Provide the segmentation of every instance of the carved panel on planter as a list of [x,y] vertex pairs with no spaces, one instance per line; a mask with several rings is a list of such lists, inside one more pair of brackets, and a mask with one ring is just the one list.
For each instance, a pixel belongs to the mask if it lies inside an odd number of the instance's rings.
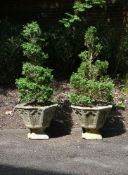
[[108,106],[108,109],[107,107],[103,108],[105,107],[99,108],[98,107],[90,108],[78,107],[77,105],[76,109],[74,105],[73,107],[73,111],[74,115],[77,115],[78,117],[82,128],[89,129],[89,128],[92,129],[90,128],[94,129],[98,129],[102,128],[105,122],[107,117],[108,117],[109,112],[111,108],[111,106]]
[[51,121],[54,116],[54,115],[56,108],[57,105],[46,106],[42,107],[32,107],[28,106],[28,107],[24,105],[18,105],[17,104],[16,109],[21,117],[22,117],[24,122],[26,126],[26,127],[31,128],[41,128],[45,129],[50,126]]

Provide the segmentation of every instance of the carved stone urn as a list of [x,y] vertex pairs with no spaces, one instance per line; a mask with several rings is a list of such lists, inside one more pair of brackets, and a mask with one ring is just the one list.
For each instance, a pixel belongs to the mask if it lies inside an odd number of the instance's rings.
[[82,128],[82,138],[87,139],[102,139],[102,135],[100,134],[99,129],[101,129],[104,125],[106,120],[109,116],[110,110],[111,112],[112,105],[105,106],[89,107],[84,107],[76,106],[72,105],[73,115],[77,115],[78,119],[79,117],[80,124]]
[[16,105],[15,109],[23,119],[25,126],[30,129],[30,133],[28,133],[28,138],[31,139],[49,139],[49,136],[45,133],[45,129],[49,127],[52,120],[54,116],[57,105],[57,104],[52,105],[48,106],[32,106],[25,104],[19,104],[17,105]]

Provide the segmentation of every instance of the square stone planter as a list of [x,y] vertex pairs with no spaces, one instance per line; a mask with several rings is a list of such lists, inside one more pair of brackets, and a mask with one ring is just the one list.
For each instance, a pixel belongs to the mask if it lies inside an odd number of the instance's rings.
[[102,139],[102,135],[100,134],[99,129],[101,129],[104,125],[106,120],[109,116],[110,110],[111,112],[112,105],[104,106],[88,107],[84,107],[76,106],[72,105],[73,115],[77,115],[78,119],[79,117],[80,124],[82,128],[83,133],[82,134],[82,138],[87,139]]
[[49,139],[49,137],[46,133],[45,135],[45,129],[49,127],[52,120],[54,116],[56,110],[57,104],[46,106],[32,106],[25,104],[19,104],[15,106],[15,109],[23,119],[25,126],[30,129],[30,133],[28,133],[28,138],[31,139]]

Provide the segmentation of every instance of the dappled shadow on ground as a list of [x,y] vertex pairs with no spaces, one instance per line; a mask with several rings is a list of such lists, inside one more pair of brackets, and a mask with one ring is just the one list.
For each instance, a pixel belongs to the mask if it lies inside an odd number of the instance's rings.
[[[70,173],[66,174],[68,173],[59,172],[61,171],[58,172],[47,170],[29,169],[31,168],[21,168],[12,166],[4,165],[0,165],[0,175],[73,175],[73,174]],[[77,174],[74,174],[74,175],[75,175]]]
[[104,129],[101,129],[102,134],[104,138],[107,137],[111,137],[115,136],[120,135],[126,132],[125,125],[124,126],[124,121],[123,121],[124,119],[122,115],[121,111],[115,108],[114,107],[110,113],[110,116],[107,120],[103,128]]
[[46,131],[50,137],[60,137],[65,135],[70,134],[73,124],[73,122],[71,114],[72,110],[70,105],[68,101],[64,101],[64,103],[63,103],[58,106],[56,111],[57,111],[53,120],[50,127],[46,130]]

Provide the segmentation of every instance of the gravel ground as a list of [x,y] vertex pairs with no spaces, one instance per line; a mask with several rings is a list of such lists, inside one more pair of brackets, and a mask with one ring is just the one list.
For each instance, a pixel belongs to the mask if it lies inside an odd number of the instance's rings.
[[123,135],[112,137],[107,137],[100,141],[96,141],[82,140],[81,137],[81,131],[74,129],[72,133],[68,135],[60,137],[52,138],[49,140],[45,140],[41,141],[37,140],[32,141],[25,138],[28,131],[24,129],[5,129],[0,131],[0,175],[128,175],[128,133],[124,133]]

